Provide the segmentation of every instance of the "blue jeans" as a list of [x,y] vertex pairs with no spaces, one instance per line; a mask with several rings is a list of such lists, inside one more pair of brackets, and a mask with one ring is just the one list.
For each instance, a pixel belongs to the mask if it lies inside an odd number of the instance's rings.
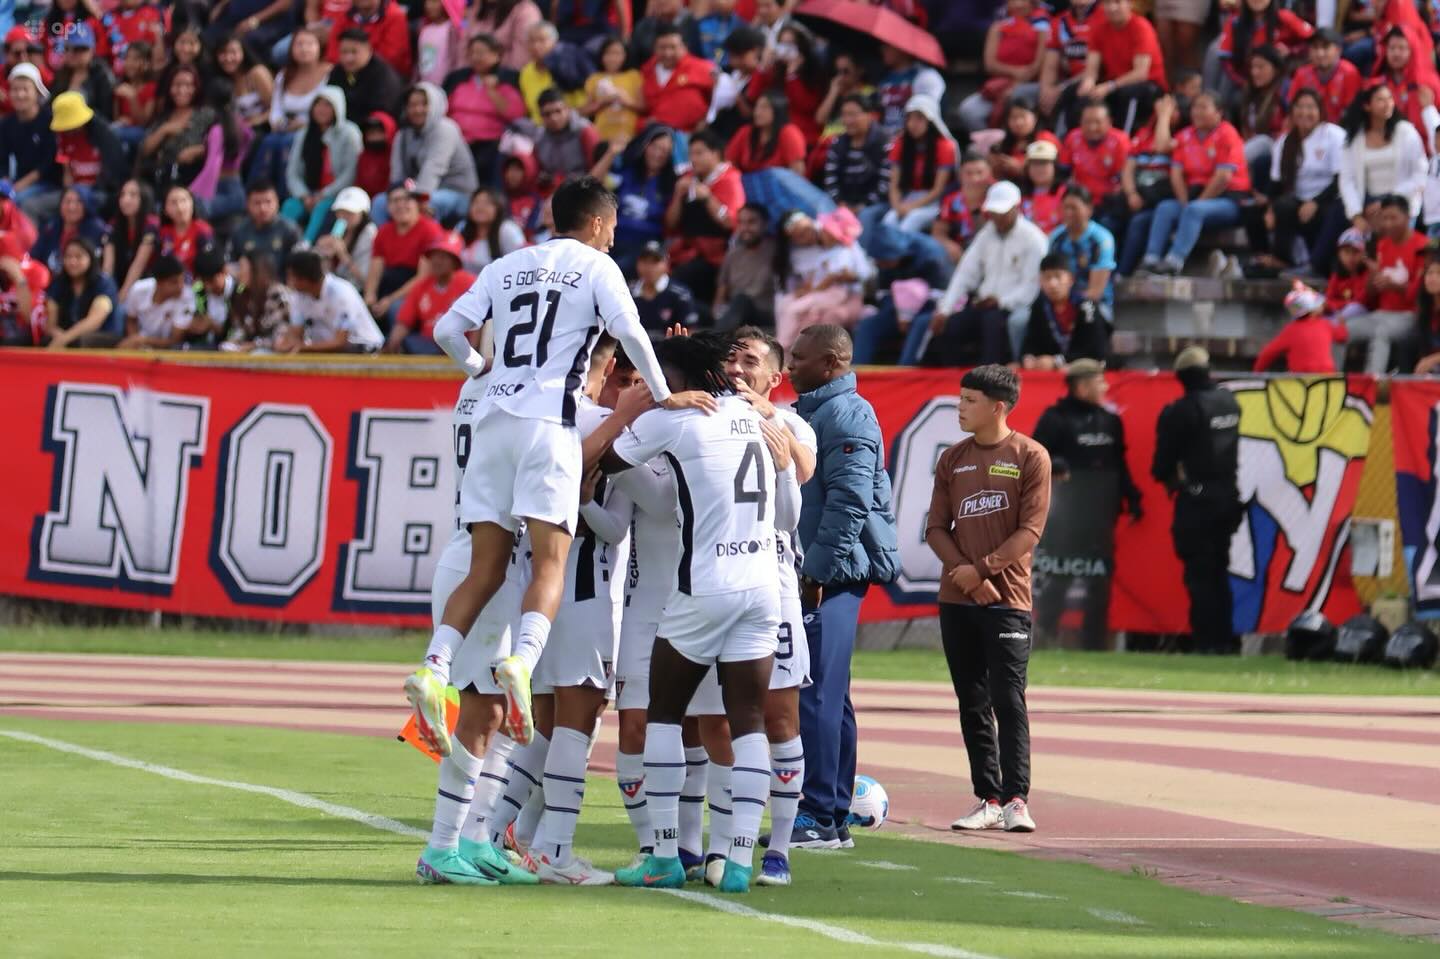
[[1144,254],[1154,213],[1154,208],[1148,208],[1132,214],[1126,225],[1119,259],[1117,265],[1117,273],[1122,276],[1133,275]]
[[1165,199],[1156,207],[1150,227],[1145,254],[1147,258],[1166,258],[1183,263],[1189,256],[1204,230],[1233,228],[1239,225],[1241,220],[1240,208],[1235,200],[1225,197],[1191,201],[1183,205],[1176,199]]
[[[462,192],[441,188],[430,193],[428,204],[436,220],[444,224],[464,218],[468,211],[470,195]],[[376,224],[383,224],[388,221],[388,195],[380,194],[373,199],[371,217]]]
[[920,351],[934,308],[929,305],[917,312],[908,329],[902,334],[893,300],[889,294],[882,294],[876,312],[870,316],[862,319],[853,332],[853,362],[857,364],[873,364],[875,355],[886,342],[897,337],[904,337],[896,366],[917,366],[921,360]]
[[215,194],[206,205],[206,218],[212,222],[241,214],[245,211],[246,201],[245,189],[239,178],[233,175],[225,175],[218,178]]
[[252,184],[261,179],[269,180],[276,188],[278,194],[282,201],[288,196],[288,190],[285,183],[285,168],[289,152],[297,136],[295,132],[277,132],[266,133],[253,155],[246,184]]
[[822,822],[841,823],[848,814],[855,775],[857,730],[850,694],[850,669],[861,601],[868,588],[868,583],[826,586],[819,609],[805,612],[805,625],[810,652],[812,685],[800,692],[800,726],[806,766],[800,809]]

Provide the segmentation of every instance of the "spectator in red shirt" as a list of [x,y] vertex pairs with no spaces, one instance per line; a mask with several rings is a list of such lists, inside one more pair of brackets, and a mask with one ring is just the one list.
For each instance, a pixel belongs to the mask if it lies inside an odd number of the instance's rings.
[[783,92],[789,103],[790,121],[800,130],[805,144],[814,144],[820,141],[821,133],[818,111],[826,97],[829,87],[824,58],[816,48],[816,42],[809,30],[797,23],[788,23],[780,32],[774,50],[774,64],[758,71],[752,76],[745,92],[745,99],[751,104],[757,103],[761,94],[766,91]]
[[403,301],[390,336],[382,352],[437,355],[440,351],[433,341],[433,325],[450,308],[451,304],[473,284],[476,277],[462,268],[461,259],[462,241],[456,233],[446,233],[434,238],[424,254],[426,269],[425,275],[418,278]]
[[678,26],[661,26],[656,38],[655,54],[642,69],[644,100],[648,106],[650,119],[685,133],[692,133],[705,118],[709,108],[710,95],[714,87],[714,63],[688,53]]
[[1339,124],[1348,106],[1358,93],[1362,84],[1362,78],[1355,64],[1341,58],[1342,35],[1330,28],[1315,30],[1310,39],[1310,62],[1297,68],[1289,84],[1291,97],[1300,90],[1309,88],[1318,92],[1323,99],[1326,121]]
[[1241,0],[1240,10],[1225,21],[1218,48],[1218,53],[1227,74],[1237,86],[1243,86],[1248,81],[1248,64],[1252,51],[1263,46],[1275,47],[1283,59],[1301,56],[1315,28],[1290,10],[1282,9],[1276,0]]
[[1419,359],[1414,369],[1415,375],[1430,375],[1440,368],[1440,260],[1433,255],[1425,265],[1417,308],[1417,335],[1419,342]]
[[354,0],[349,12],[330,31],[326,59],[333,63],[338,62],[340,37],[347,29],[360,28],[368,34],[375,55],[390,65],[401,78],[410,78],[413,64],[409,28],[404,6],[389,0]]
[[6,234],[24,250],[34,247],[39,232],[33,222],[21,209],[16,201],[14,187],[7,181],[0,180],[0,234]]
[[195,197],[187,187],[178,184],[171,187],[166,194],[162,207],[163,217],[159,235],[160,244],[159,255],[176,257],[188,273],[192,270],[195,258],[201,247],[214,238],[213,230],[209,224],[196,216]]
[[943,248],[952,265],[957,264],[970,241],[986,221],[981,209],[990,185],[995,182],[992,168],[985,155],[970,149],[964,154],[959,169],[959,189],[953,191],[944,198],[939,215],[931,227],[931,235]]
[[[90,8],[79,0],[55,0],[46,13],[39,30],[46,47],[45,62],[52,71],[60,71],[65,64],[64,54],[80,26],[86,27],[86,32],[81,34],[93,47],[96,37],[103,34],[99,20],[90,14]],[[108,56],[108,49],[101,48],[100,54]]]
[[1337,245],[1335,269],[1331,274],[1326,289],[1326,311],[1339,321],[1346,322],[1352,316],[1366,313],[1364,301],[1369,284],[1369,265],[1366,256],[1366,235],[1357,229],[1351,228],[1344,231],[1339,238]]
[[1070,179],[1086,188],[1092,196],[1100,218],[1109,220],[1108,226],[1124,219],[1124,198],[1122,176],[1130,150],[1130,138],[1113,127],[1108,107],[1104,101],[1090,101],[1082,111],[1080,126],[1067,134],[1059,152],[1059,164],[1068,168]]
[[111,65],[118,74],[124,71],[124,61],[130,45],[144,41],[146,57],[151,56],[156,45],[165,45],[165,29],[164,16],[159,7],[144,0],[120,0],[119,6],[102,16],[100,34],[111,59]]
[[1022,214],[1048,235],[1061,223],[1061,203],[1065,195],[1065,183],[1057,181],[1056,160],[1058,151],[1054,143],[1047,141],[1035,141],[1027,150],[1024,174],[1018,181],[1022,192]]
[[1050,23],[1044,12],[1036,10],[1031,0],[1006,0],[1006,16],[993,22],[987,31],[983,55],[984,74],[987,78],[979,91],[965,98],[958,108],[962,124],[971,133],[993,126],[1004,103],[1017,95],[1031,97],[1038,92],[1037,82],[1047,46]]
[[1166,70],[1154,28],[1145,17],[1133,14],[1130,0],[1102,0],[1103,17],[1091,24],[1085,74],[1076,92],[1080,98],[1100,97],[1108,101],[1113,115],[1127,134],[1143,125],[1148,120],[1155,99],[1167,89]]
[[1176,134],[1170,172],[1173,197],[1159,202],[1151,222],[1146,251],[1140,267],[1152,272],[1179,274],[1204,230],[1232,229],[1241,223],[1241,210],[1237,200],[1252,191],[1241,136],[1231,124],[1223,119],[1216,95],[1207,91],[1196,98],[1191,107],[1191,125]]
[[716,277],[724,259],[740,208],[746,203],[740,172],[723,158],[723,144],[717,136],[706,129],[691,137],[689,148],[692,171],[678,180],[666,217],[666,228],[677,237],[670,253],[676,280],[691,290],[698,302],[711,303],[714,299]]
[[1007,105],[1004,118],[1005,136],[991,148],[990,161],[996,179],[1006,179],[1015,180],[1023,175],[1029,147],[1036,142],[1049,142],[1059,151],[1060,141],[1055,135],[1041,126],[1039,116],[1034,105],[1028,98],[1016,95]]
[[1388,194],[1380,199],[1379,234],[1371,270],[1367,298],[1368,313],[1349,317],[1347,324],[1352,339],[1369,341],[1366,371],[1376,376],[1391,372],[1391,342],[1404,340],[1412,334],[1415,322],[1414,306],[1418,295],[1426,257],[1427,239],[1411,228],[1411,216],[1408,202],[1403,196]]
[[1257,190],[1264,191],[1268,188],[1271,160],[1276,141],[1286,130],[1284,62],[1276,48],[1263,46],[1252,50],[1249,57],[1247,81],[1235,106],[1234,113],[1237,129],[1244,141],[1244,151],[1252,183]]
[[1092,0],[1088,3],[1073,3],[1062,13],[1052,17],[1047,42],[1046,52],[1042,61],[1039,84],[1038,102],[1041,113],[1047,116],[1067,117],[1071,114],[1079,84],[1084,76],[1088,56],[1091,25],[1102,16],[1099,0]]
[[120,140],[134,150],[143,141],[155,107],[157,87],[151,76],[150,64],[152,53],[151,44],[145,41],[134,41],[128,45],[123,60],[121,82],[114,88],[112,108],[114,119],[112,130]]
[[888,197],[889,209],[879,206],[867,209],[861,217],[868,233],[877,221],[910,232],[925,232],[939,214],[939,201],[949,187],[957,157],[956,145],[941,117],[938,101],[923,95],[916,95],[906,104],[904,128],[890,150],[891,178]]
[[[1423,118],[1424,107],[1432,104],[1440,94],[1440,78],[1437,74],[1432,60],[1423,55],[1416,54],[1411,30],[1394,26],[1386,37],[1377,71],[1380,81],[1392,91],[1396,105],[1396,113],[1419,131],[1429,129]],[[1431,152],[1431,144],[1425,143],[1427,155]]]
[[1291,319],[1260,351],[1253,366],[1256,372],[1279,371],[1294,373],[1334,373],[1336,369],[1335,346],[1345,342],[1347,335],[1346,326],[1331,321],[1324,313],[1325,297],[1297,280],[1293,289],[1285,298],[1284,305]]
[[805,172],[805,138],[797,126],[789,122],[789,102],[782,93],[768,92],[761,95],[754,106],[751,122],[741,127],[731,139],[726,149],[725,158],[744,174],[753,173],[772,168],[787,168],[802,176]]
[[363,290],[365,303],[378,320],[398,308],[415,283],[422,255],[445,232],[438,222],[423,212],[422,205],[428,201],[428,196],[417,189],[411,180],[392,186],[387,196],[388,220],[379,229],[373,242],[371,259]]
[[61,167],[63,185],[83,187],[90,191],[92,203],[98,208],[104,208],[123,182],[128,168],[123,147],[107,122],[90,108],[80,92],[68,91],[57,95],[52,102],[51,130],[56,134],[57,151],[56,161]]

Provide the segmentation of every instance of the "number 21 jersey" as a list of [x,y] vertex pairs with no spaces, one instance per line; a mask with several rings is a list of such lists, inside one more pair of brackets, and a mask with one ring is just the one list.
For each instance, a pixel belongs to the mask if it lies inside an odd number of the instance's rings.
[[520,418],[544,420],[574,427],[578,397],[588,371],[591,352],[602,330],[640,329],[637,310],[617,264],[608,255],[571,238],[558,238],[539,245],[518,250],[486,266],[474,284],[450,308],[476,328],[488,321],[493,323],[495,358],[478,417],[497,407]]

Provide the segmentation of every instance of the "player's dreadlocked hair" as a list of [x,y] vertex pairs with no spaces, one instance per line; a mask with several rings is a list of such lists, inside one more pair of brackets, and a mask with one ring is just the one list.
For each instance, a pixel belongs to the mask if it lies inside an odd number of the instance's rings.
[[706,331],[690,336],[671,337],[658,343],[655,348],[656,357],[660,364],[677,372],[683,378],[686,388],[706,391],[715,396],[731,395],[735,390],[724,368],[730,352],[730,339],[724,335]]

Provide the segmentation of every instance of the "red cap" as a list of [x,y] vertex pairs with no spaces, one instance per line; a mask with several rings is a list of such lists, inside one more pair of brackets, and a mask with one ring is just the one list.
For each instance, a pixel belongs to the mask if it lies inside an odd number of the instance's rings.
[[16,25],[5,35],[4,46],[7,48],[18,42],[24,42],[28,45],[31,40],[31,34],[28,28],[22,25]]
[[450,253],[459,263],[463,247],[461,237],[455,232],[445,232],[436,237],[426,249],[425,253],[441,252]]

